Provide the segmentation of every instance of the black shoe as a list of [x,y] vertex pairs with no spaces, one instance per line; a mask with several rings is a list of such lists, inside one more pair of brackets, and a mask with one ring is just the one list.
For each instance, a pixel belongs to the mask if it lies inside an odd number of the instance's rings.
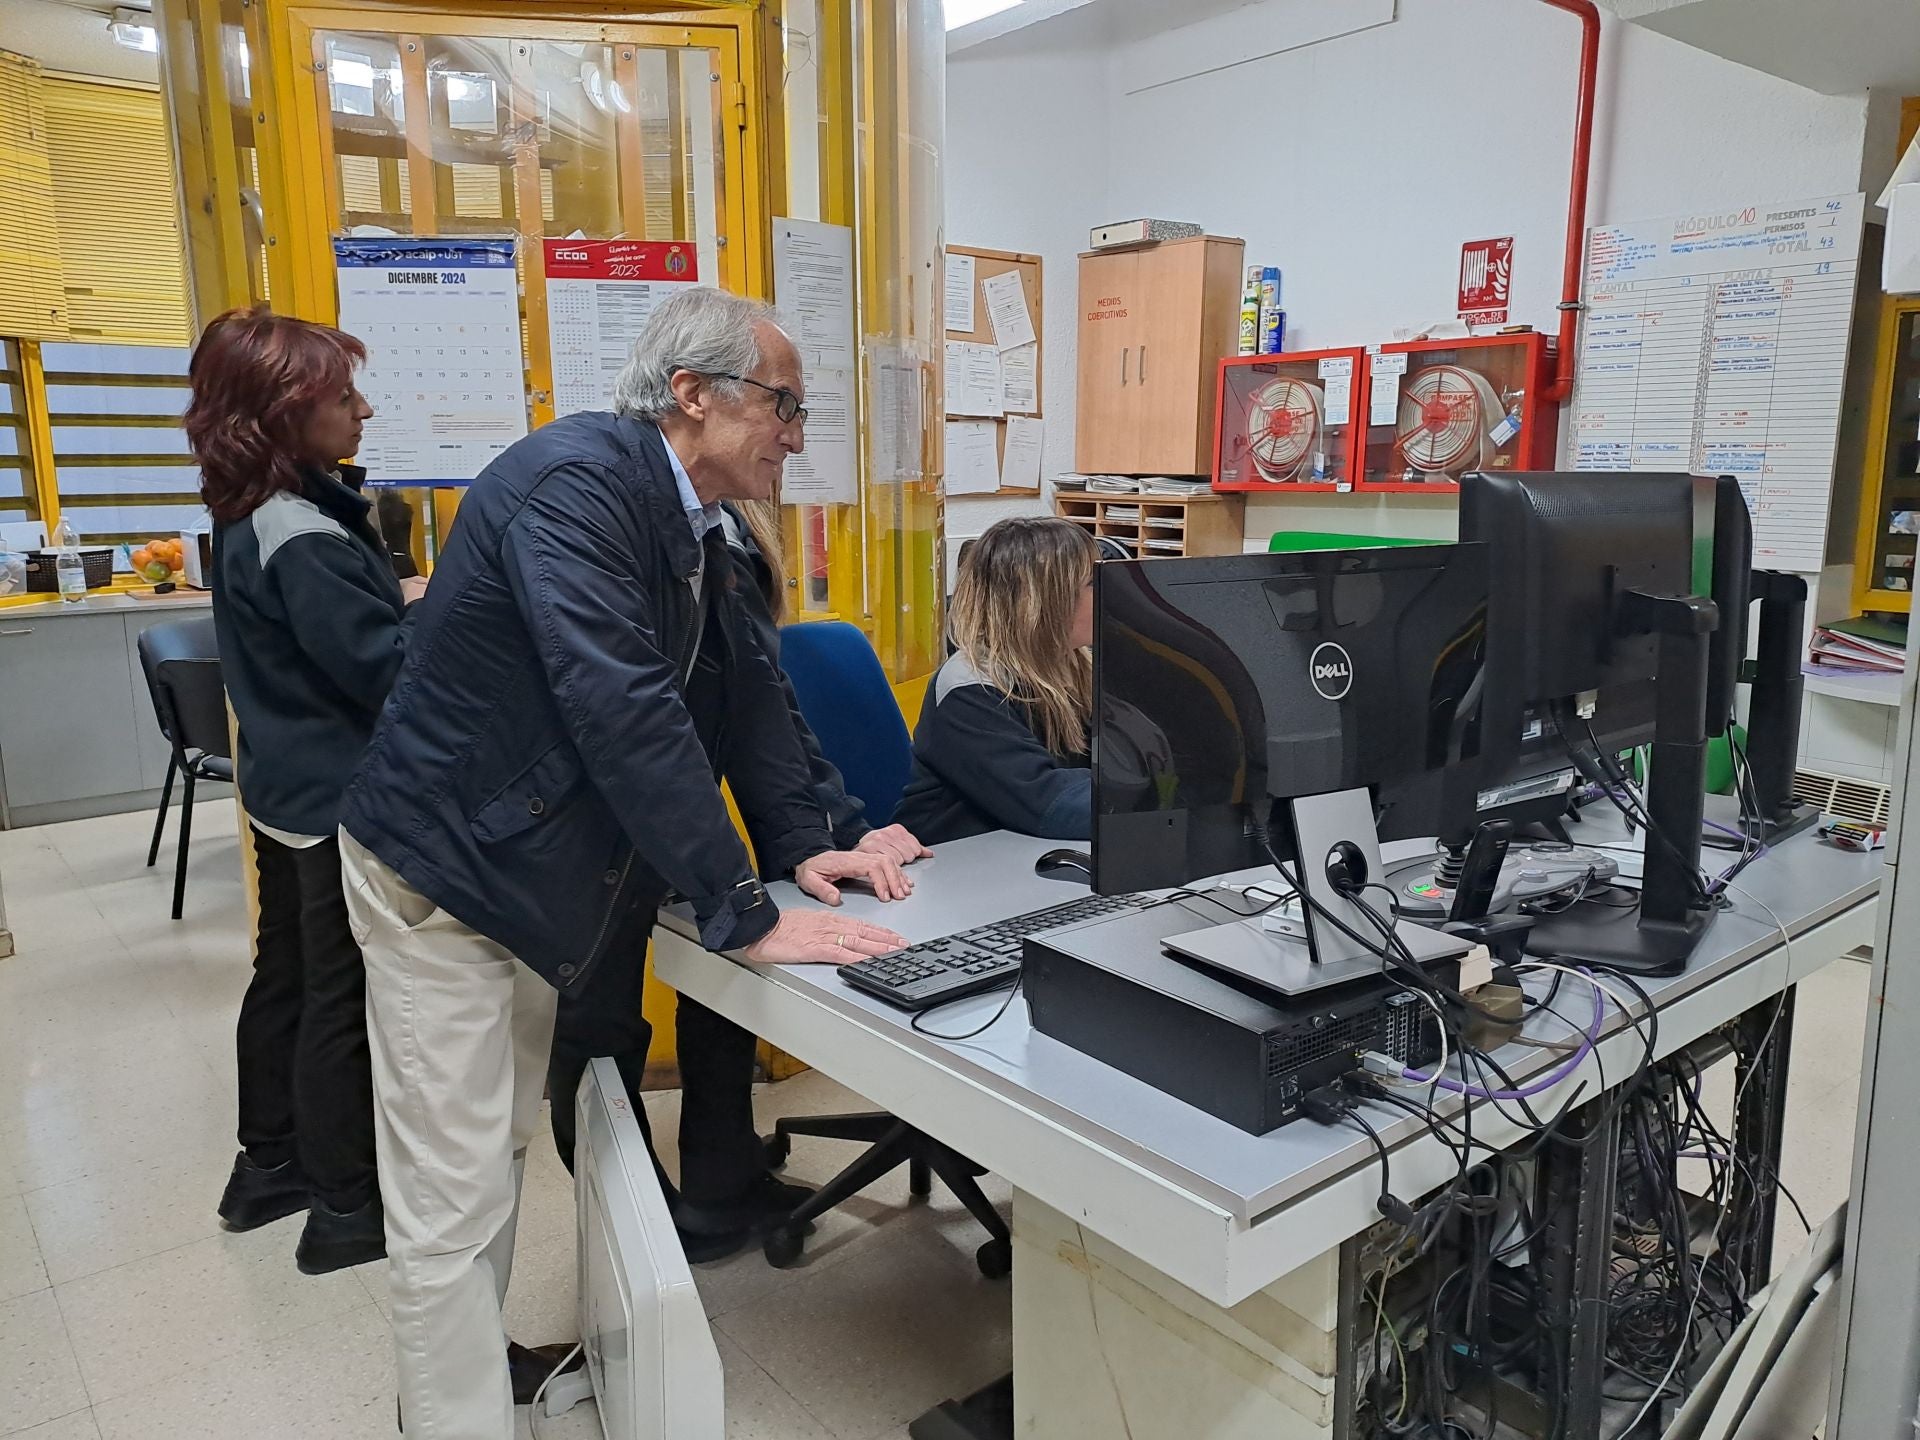
[[727,1204],[691,1204],[682,1199],[672,1210],[675,1225],[683,1234],[715,1234],[738,1231],[757,1232],[782,1219],[813,1195],[811,1188],[778,1180],[770,1175],[762,1175],[739,1199]]
[[[690,1205],[681,1200],[672,1211],[682,1247],[689,1264],[709,1263],[736,1253],[760,1238],[815,1193],[809,1187],[783,1182],[764,1174],[739,1201],[726,1205]],[[815,1227],[808,1221],[799,1233],[811,1234]]]
[[311,1198],[307,1181],[297,1162],[290,1159],[273,1168],[260,1167],[242,1150],[236,1157],[230,1177],[218,1206],[218,1215],[227,1229],[238,1232],[248,1231],[308,1208]]
[[532,1403],[541,1386],[555,1373],[563,1373],[562,1361],[566,1361],[564,1372],[576,1371],[584,1362],[584,1349],[575,1345],[558,1344],[530,1347],[508,1341],[507,1352],[514,1405],[527,1405]]
[[[508,1341],[507,1352],[513,1401],[516,1406],[532,1404],[542,1385],[555,1373],[568,1373],[581,1367],[585,1360],[583,1347],[560,1344],[531,1347]],[[396,1430],[404,1435],[404,1421],[400,1403],[396,1397]]]
[[746,1248],[756,1240],[756,1232],[749,1227],[723,1231],[691,1231],[680,1228],[677,1233],[685,1258],[690,1265],[708,1264],[726,1258]]
[[337,1212],[317,1199],[312,1202],[309,1215],[296,1249],[296,1265],[303,1274],[318,1275],[383,1259],[386,1255],[382,1206],[377,1197],[351,1212]]

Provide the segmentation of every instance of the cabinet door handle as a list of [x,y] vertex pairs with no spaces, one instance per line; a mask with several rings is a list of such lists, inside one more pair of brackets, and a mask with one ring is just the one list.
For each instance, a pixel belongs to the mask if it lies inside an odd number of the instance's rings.
[[1147,357],[1147,347],[1144,343],[1140,348],[1140,355],[1138,365],[1138,382],[1144,385],[1147,379],[1146,361]]
[[33,633],[33,627],[21,627],[17,628],[0,629],[0,637],[29,635]]
[[1130,347],[1123,347],[1122,353],[1121,382],[1123,388],[1128,384],[1128,363],[1130,352]]

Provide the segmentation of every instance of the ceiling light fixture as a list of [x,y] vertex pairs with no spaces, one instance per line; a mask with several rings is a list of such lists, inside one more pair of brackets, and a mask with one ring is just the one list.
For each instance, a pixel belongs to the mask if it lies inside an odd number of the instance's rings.
[[122,47],[149,54],[157,53],[157,30],[149,12],[122,7],[114,10],[109,18],[108,27],[112,39]]
[[1024,0],[944,0],[945,28],[949,31],[1013,8]]

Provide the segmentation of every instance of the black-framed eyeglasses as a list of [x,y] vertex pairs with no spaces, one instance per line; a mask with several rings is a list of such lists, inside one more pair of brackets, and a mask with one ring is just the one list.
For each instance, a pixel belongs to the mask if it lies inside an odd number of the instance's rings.
[[798,396],[785,387],[773,387],[744,376],[727,374],[717,377],[754,386],[775,396],[775,413],[781,423],[805,422],[808,412]]

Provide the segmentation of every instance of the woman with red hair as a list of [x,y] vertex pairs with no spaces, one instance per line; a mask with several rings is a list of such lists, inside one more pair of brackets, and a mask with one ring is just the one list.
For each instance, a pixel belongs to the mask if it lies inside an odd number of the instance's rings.
[[402,587],[360,488],[365,472],[342,462],[356,453],[371,408],[355,387],[354,370],[366,355],[361,342],[333,328],[274,314],[263,306],[224,313],[207,327],[190,361],[191,400],[183,421],[214,522],[214,615],[226,687],[238,722],[237,781],[253,832],[260,907],[253,973],[237,1022],[239,1154],[218,1211],[230,1229],[248,1230],[304,1209],[309,1214],[295,1254],[300,1270],[315,1274],[382,1258],[385,1240],[376,1173],[362,958],[347,920],[336,837],[341,800],[402,661],[409,582]]

